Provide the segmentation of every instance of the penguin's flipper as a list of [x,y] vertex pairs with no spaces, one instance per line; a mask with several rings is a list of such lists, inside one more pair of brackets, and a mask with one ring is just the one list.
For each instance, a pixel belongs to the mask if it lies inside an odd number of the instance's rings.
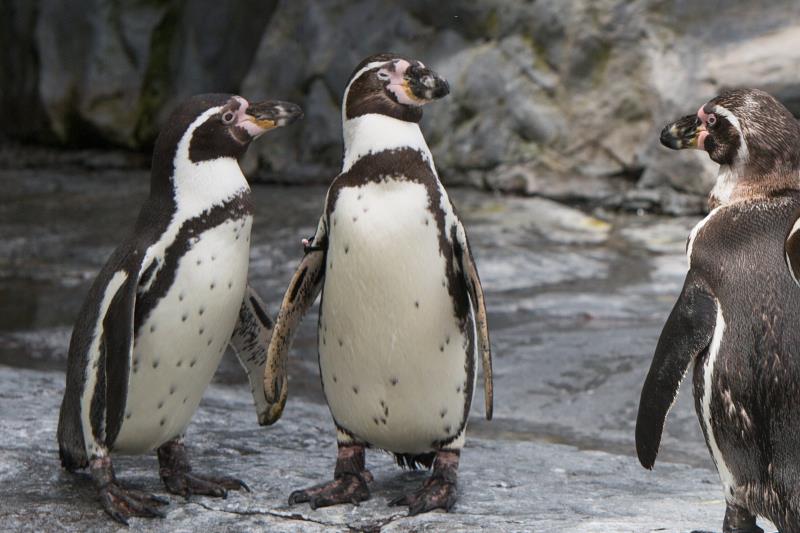
[[267,350],[272,334],[274,324],[267,313],[266,308],[263,302],[252,288],[248,286],[240,309],[237,323],[230,340],[230,344],[248,377],[256,408],[259,424],[265,426],[269,407],[264,391],[264,371],[266,364]]
[[707,284],[690,270],[681,293],[661,333],[650,368],[641,393],[635,432],[637,453],[640,462],[646,469],[652,469],[656,458],[666,417],[676,398],[681,383],[695,357],[708,347],[712,339],[716,323],[717,303]]
[[130,246],[122,245],[114,252],[98,275],[89,291],[76,320],[69,346],[66,387],[59,417],[58,434],[59,449],[62,465],[70,471],[87,466],[94,455],[101,454],[114,442],[123,419],[127,381],[133,342],[134,313],[137,288],[142,268],[142,255]]
[[786,238],[784,246],[785,248],[785,257],[790,274],[796,283],[800,286],[800,218],[794,224]]
[[[122,424],[127,395],[129,371],[133,354],[135,317],[134,316],[139,278],[138,273],[128,277],[113,297],[103,320],[103,347],[101,351],[101,366],[105,366],[104,391],[97,389],[95,395],[105,392],[105,424],[106,446],[110,447],[115,441]],[[91,409],[94,413],[94,404]]]
[[271,425],[279,419],[284,408],[288,393],[288,384],[286,365],[289,350],[298,325],[321,291],[324,279],[326,254],[326,243],[323,235],[318,231],[317,236],[312,244],[313,248],[304,256],[293,277],[285,294],[278,314],[267,354],[267,358],[264,374],[264,390],[269,408],[261,425]]
[[485,415],[487,420],[491,420],[493,415],[493,385],[492,358],[484,294],[478,273],[463,225],[459,223],[456,234],[457,238],[455,249],[456,258],[458,261],[468,289],[477,331],[478,341],[478,346],[481,356],[483,368],[485,399]]

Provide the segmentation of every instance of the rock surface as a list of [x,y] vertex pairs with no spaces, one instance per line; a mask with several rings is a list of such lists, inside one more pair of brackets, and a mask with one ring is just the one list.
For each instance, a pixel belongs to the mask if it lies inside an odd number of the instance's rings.
[[[461,460],[459,502],[451,514],[429,513],[412,517],[386,503],[401,492],[415,488],[426,476],[421,472],[401,472],[387,454],[368,453],[368,465],[376,478],[371,487],[372,498],[359,506],[343,505],[313,511],[305,505],[289,506],[286,502],[289,492],[331,477],[335,449],[328,411],[323,406],[296,399],[290,402],[282,420],[271,428],[258,428],[246,387],[211,386],[187,435],[194,471],[240,476],[252,489],[252,493],[231,492],[227,499],[169,497],[166,521],[131,518],[131,531],[343,531],[478,531],[617,532],[688,531],[694,528],[717,529],[724,510],[713,471],[663,463],[655,475],[640,468],[632,458],[595,451],[582,451],[572,446],[501,438],[471,438]],[[57,413],[63,389],[62,373],[25,370],[0,367],[0,531],[128,531],[115,525],[100,509],[87,476],[67,474],[58,464],[55,436]],[[129,485],[168,497],[159,480],[157,462],[153,455],[116,459],[117,477]]]
[[777,94],[796,114],[800,113],[800,83],[795,75],[800,35],[800,3],[782,0],[763,5],[743,0],[716,2],[633,0],[507,2],[503,0],[458,0],[393,2],[389,0],[282,0],[223,3],[210,1],[117,3],[110,0],[82,0],[68,4],[54,0],[9,0],[0,6],[0,74],[0,132],[11,138],[76,146],[147,147],[177,100],[197,92],[239,92],[251,98],[274,97],[295,101],[306,109],[306,120],[258,145],[248,159],[248,168],[258,168],[261,179],[326,182],[337,172],[341,157],[339,105],[344,84],[353,67],[368,54],[391,50],[422,59],[451,80],[452,96],[429,107],[423,126],[444,180],[498,190],[602,205],[680,214],[701,212],[716,169],[699,153],[669,153],[658,146],[658,133],[664,122],[689,113],[724,87],[756,86]]
[[[333,431],[320,389],[315,347],[315,310],[301,325],[289,363],[290,401],[284,418],[272,428],[258,428],[243,373],[233,357],[225,358],[188,433],[195,469],[222,471],[242,477],[255,489],[252,494],[233,494],[225,501],[197,498],[188,503],[172,498],[168,522],[134,521],[135,529],[173,531],[304,531],[327,530],[446,531],[627,532],[720,530],[724,507],[719,484],[697,423],[688,382],[668,418],[659,458],[653,473],[640,468],[634,454],[633,431],[639,393],[660,330],[680,289],[685,272],[684,239],[698,217],[639,216],[580,211],[542,198],[516,198],[455,189],[450,193],[466,225],[486,293],[494,354],[495,419],[485,422],[479,384],[460,475],[460,501],[452,515],[433,513],[410,519],[385,503],[399,492],[420,483],[423,474],[401,473],[387,456],[374,451],[367,459],[376,476],[372,500],[357,508],[345,506],[316,511],[285,505],[290,491],[330,477],[334,459]],[[0,203],[0,531],[97,531],[114,529],[99,509],[85,477],[67,475],[58,466],[55,431],[71,325],[96,272],[131,225],[148,188],[145,172],[73,170],[0,171],[5,202]],[[251,259],[251,281],[273,314],[301,254],[300,239],[312,235],[325,197],[322,187],[254,187],[256,212]],[[117,471],[123,480],[162,494],[155,457],[119,458]]]

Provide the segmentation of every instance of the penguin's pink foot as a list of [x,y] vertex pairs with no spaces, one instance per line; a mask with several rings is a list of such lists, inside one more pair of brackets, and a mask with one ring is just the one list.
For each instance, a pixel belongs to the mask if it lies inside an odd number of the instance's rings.
[[437,509],[448,511],[454,506],[457,498],[457,474],[460,452],[455,450],[438,451],[434,464],[434,470],[431,476],[425,481],[421,487],[412,492],[403,495],[389,502],[390,506],[400,505],[409,506],[409,515],[414,515]]
[[127,526],[129,517],[164,518],[165,514],[159,507],[169,504],[169,500],[135,489],[126,489],[119,485],[116,479],[110,457],[105,457],[94,459],[90,462],[90,470],[103,508],[113,519]]
[[307,502],[312,509],[344,503],[350,503],[356,505],[370,498],[368,483],[372,481],[372,475],[365,467],[365,455],[364,446],[360,444],[339,444],[337,459],[334,476],[332,481],[301,490],[293,491],[288,500],[290,505]]
[[189,464],[184,444],[178,438],[163,444],[157,451],[160,467],[159,472],[162,480],[169,492],[186,497],[193,495],[200,495],[227,498],[228,490],[243,490],[250,492],[249,487],[242,481],[235,478],[223,476],[204,476],[193,474]]

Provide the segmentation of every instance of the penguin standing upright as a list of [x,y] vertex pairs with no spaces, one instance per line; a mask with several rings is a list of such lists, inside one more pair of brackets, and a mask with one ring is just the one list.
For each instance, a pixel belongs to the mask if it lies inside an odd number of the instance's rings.
[[190,98],[172,114],[156,141],[153,157],[150,195],[142,208],[132,233],[125,238],[99,273],[79,313],[70,342],[66,388],[60,414],[58,440],[62,465],[71,471],[88,466],[106,512],[124,524],[130,516],[164,516],[159,507],[167,500],[119,485],[115,477],[110,453],[139,454],[157,449],[161,478],[170,492],[184,495],[199,494],[225,497],[227,489],[247,488],[234,478],[201,476],[191,472],[182,437],[229,343],[233,346],[249,377],[260,420],[265,421],[267,405],[263,389],[264,362],[272,324],[256,294],[247,285],[250,228],[252,222],[250,190],[237,162],[252,140],[268,130],[294,121],[302,113],[295,104],[273,101],[252,104],[238,96],[210,94]]
[[476,377],[476,359],[479,353],[484,365],[487,419],[492,417],[492,389],[490,348],[482,290],[465,231],[436,173],[432,156],[419,127],[422,105],[449,94],[447,82],[419,62],[388,53],[366,58],[353,72],[344,94],[342,110],[345,149],[343,169],[331,185],[317,231],[285,295],[269,350],[265,392],[277,415],[285,402],[287,382],[272,378],[283,368],[293,333],[302,315],[322,291],[318,335],[319,364],[324,393],[337,430],[338,454],[333,481],[292,493],[290,503],[309,502],[313,508],[368,499],[371,476],[365,467],[365,447],[376,447],[394,453],[400,466],[433,466],[433,473],[419,490],[397,498],[393,504],[408,505],[411,515],[437,508],[450,509],[456,500],[456,474]]
[[690,232],[687,248],[689,267],[683,290],[664,327],[642,391],[636,427],[636,442],[639,461],[648,469],[654,466],[667,413],[675,399],[681,380],[694,362],[694,398],[699,421],[722,483],[727,506],[723,524],[724,533],[750,533],[763,532],[756,524],[756,515],[767,517],[784,533],[800,533],[800,322],[800,288],[796,282],[800,269],[800,126],[788,110],[764,91],[744,89],[726,92],[704,104],[698,111],[667,126],[661,134],[661,142],[672,149],[695,148],[706,151],[721,168],[710,197],[711,213]]

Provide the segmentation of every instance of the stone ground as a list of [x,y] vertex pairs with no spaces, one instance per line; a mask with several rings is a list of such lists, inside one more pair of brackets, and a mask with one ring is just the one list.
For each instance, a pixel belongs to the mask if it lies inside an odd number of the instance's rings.
[[[661,463],[655,473],[646,472],[632,457],[544,442],[528,442],[511,438],[471,438],[461,461],[459,502],[451,514],[436,512],[409,518],[401,509],[386,506],[388,501],[402,491],[417,486],[426,474],[401,471],[385,453],[368,454],[368,464],[375,476],[371,499],[357,507],[344,505],[313,511],[306,505],[290,506],[285,503],[291,490],[313,484],[331,475],[335,448],[327,409],[318,404],[303,400],[290,402],[282,420],[272,428],[257,427],[247,391],[242,387],[212,385],[187,436],[195,471],[231,474],[246,480],[253,493],[231,493],[227,500],[193,497],[188,502],[171,495],[167,521],[131,519],[131,529],[146,531],[476,531],[621,532],[715,530],[724,510],[714,472],[679,464]],[[54,436],[63,385],[62,373],[0,367],[0,435],[0,503],[0,528],[4,531],[91,531],[126,530],[115,526],[98,507],[87,475],[71,475],[59,468]],[[127,484],[167,496],[158,478],[156,458],[152,455],[116,460],[118,476]]]
[[[334,435],[318,382],[313,317],[303,324],[290,360],[290,399],[282,421],[269,428],[258,428],[243,375],[233,357],[226,357],[186,436],[195,470],[232,474],[247,481],[253,493],[232,493],[227,500],[170,497],[167,521],[132,519],[132,531],[425,531],[658,532],[720,531],[725,504],[694,414],[690,389],[685,385],[667,422],[659,460],[653,473],[642,469],[635,458],[633,432],[639,393],[660,329],[679,291],[685,271],[684,239],[698,218],[670,218],[581,211],[541,199],[518,199],[453,189],[453,199],[466,222],[487,295],[495,368],[495,420],[482,420],[482,389],[477,389],[467,445],[461,462],[459,500],[453,512],[406,517],[402,509],[386,507],[387,501],[422,481],[424,473],[399,471],[389,456],[376,451],[367,456],[374,478],[371,500],[358,507],[347,505],[314,511],[285,503],[291,491],[331,477],[335,452]],[[4,192],[0,206],[0,531],[107,531],[119,529],[101,511],[85,475],[69,475],[58,466],[55,434],[70,327],[93,276],[135,217],[148,183],[143,172],[41,170],[0,171]],[[324,198],[323,188],[258,187],[250,279],[274,312],[300,255],[299,239],[312,233]],[[117,476],[126,483],[163,495],[154,456],[117,458]]]

